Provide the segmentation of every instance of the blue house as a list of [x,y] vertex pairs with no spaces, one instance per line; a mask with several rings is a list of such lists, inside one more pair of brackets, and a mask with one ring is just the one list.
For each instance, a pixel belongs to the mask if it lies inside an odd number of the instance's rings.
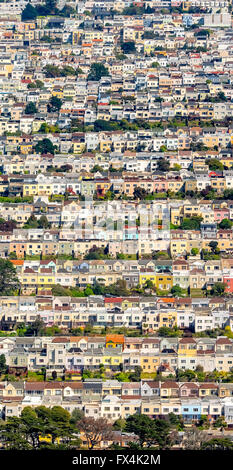
[[199,420],[201,416],[201,405],[200,401],[193,400],[189,400],[185,403],[182,403],[181,408],[181,413],[183,418],[186,423]]

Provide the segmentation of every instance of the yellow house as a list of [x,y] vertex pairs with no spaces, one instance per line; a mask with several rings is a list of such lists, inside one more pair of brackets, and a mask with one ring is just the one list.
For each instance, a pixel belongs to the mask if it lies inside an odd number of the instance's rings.
[[120,364],[124,363],[123,362],[122,355],[116,354],[115,355],[114,352],[111,355],[107,354],[103,354],[102,358],[101,359],[106,371],[110,371],[111,370],[115,368],[113,367],[119,368]]
[[[221,159],[221,163],[228,168],[232,168],[233,164],[233,158],[231,157],[222,157]],[[233,140],[231,136],[232,142],[233,144]]]
[[83,34],[83,29],[82,31],[76,30],[78,31],[73,31],[72,34],[72,43],[73,45],[78,43],[80,39],[82,32]]
[[[33,145],[32,143],[22,143],[20,146],[20,153],[25,155],[29,155],[27,154],[32,153]],[[37,130],[41,127],[39,125],[39,128]],[[40,124],[41,126],[41,123]]]
[[100,152],[105,152],[103,153],[111,151],[111,148],[112,142],[109,138],[109,140],[105,139],[106,140],[101,140],[100,143]]
[[177,192],[183,187],[184,183],[181,179],[179,180],[173,179],[169,179],[168,182],[168,190],[175,192]]
[[129,308],[138,307],[139,305],[139,299],[135,298],[123,298],[121,308],[122,306],[122,310],[125,310]]
[[32,30],[33,31],[29,31],[25,32],[24,39],[27,40],[34,40],[35,36],[35,32]]
[[85,142],[76,141],[76,143],[74,140],[73,145],[73,153],[81,154],[82,153],[85,151],[86,146]]
[[216,191],[220,193],[224,191],[226,188],[226,182],[224,177],[220,177],[216,178],[211,178],[211,187],[216,190]]
[[32,270],[27,269],[21,274],[20,279],[22,291],[26,292],[29,290],[35,291],[36,288],[38,283],[38,274]]
[[140,365],[144,373],[156,373],[158,368],[160,364],[160,358],[158,354],[157,356],[154,354],[141,354],[140,359]]
[[213,148],[214,146],[218,146],[219,144],[219,137],[216,135],[204,135],[203,138],[203,143],[206,147]]
[[48,182],[47,183],[39,182],[38,185],[38,195],[45,195],[49,196],[53,194],[53,184]]
[[207,171],[208,169],[208,167],[206,163],[205,164],[206,158],[205,156],[205,158],[201,157],[199,158],[196,156],[194,156],[193,161],[193,168],[194,170],[198,170]]
[[[39,441],[43,443],[43,442],[47,443],[51,443],[52,441],[52,436],[48,434],[49,435],[44,436],[40,435],[39,437]],[[60,443],[61,439],[59,438],[55,438],[55,441],[54,442],[58,444]]]
[[85,30],[84,32],[84,36],[85,42],[90,42],[94,40],[95,39],[99,39],[97,40],[103,39],[103,31],[98,30],[94,29],[89,29],[91,30]]
[[14,159],[10,165],[9,163],[9,173],[22,173],[24,170],[24,164],[22,160],[20,159]]
[[37,182],[32,183],[28,183],[28,182],[23,184],[23,196],[29,196],[38,195],[38,186]]
[[52,272],[50,273],[39,273],[38,276],[38,284],[41,286],[39,287],[47,286],[51,286],[55,284],[55,276]]
[[42,120],[34,120],[32,123],[32,132],[38,132],[42,124],[46,122]]
[[199,240],[187,240],[187,252],[190,253],[192,249],[192,248],[196,248],[200,251],[202,248],[202,241],[201,239]]
[[63,97],[63,89],[59,87],[54,87],[54,89],[52,91],[52,96],[54,96],[60,99],[64,98]]
[[173,285],[173,277],[171,274],[165,273],[160,273],[155,275],[156,281],[156,288],[160,290],[166,291],[170,291]]
[[146,281],[151,281],[156,287],[156,273],[150,272],[140,272],[139,279],[139,283],[141,286],[145,285]]
[[214,113],[213,109],[212,109],[207,106],[204,106],[203,104],[203,109],[199,104],[199,117],[206,120],[212,120],[214,117]]
[[171,255],[174,256],[178,254],[182,254],[189,250],[187,250],[187,243],[188,241],[185,239],[174,239],[176,240],[171,240],[170,245],[170,247]]
[[5,77],[7,77],[12,73],[13,69],[13,64],[9,62],[10,63],[4,63],[4,62],[3,60],[2,66],[1,73],[5,75]]
[[175,225],[180,225],[180,224],[182,220],[182,208],[180,207],[176,207],[178,208],[171,208],[170,216],[171,218],[171,223]]
[[151,41],[147,40],[149,41],[144,41],[144,54],[146,54],[150,55],[150,53],[154,51],[155,48],[154,41]]
[[40,255],[43,249],[43,242],[30,240],[27,244],[26,249],[26,254],[31,256],[36,255]]
[[111,115],[109,111],[109,109],[99,109],[97,116],[97,119],[100,120],[110,121]]
[[116,348],[118,346],[124,346],[124,335],[121,335],[114,334],[110,335],[106,335],[106,348]]
[[[218,247],[220,250],[221,251],[232,251],[233,249],[233,240],[231,239],[226,238],[222,238],[217,240],[218,242]],[[206,242],[204,239],[202,243],[203,248],[208,249],[206,250],[211,251],[211,248],[207,245],[209,244],[211,240],[210,239]],[[205,242],[207,243],[204,243]]]
[[183,209],[183,214],[184,218],[196,216],[201,216],[201,210],[199,205],[198,204],[196,205],[190,203],[188,204],[184,204]]
[[177,326],[177,315],[176,311],[172,311],[168,312],[160,312],[159,315],[159,328],[163,327],[172,328],[175,326]]
[[196,342],[193,338],[189,337],[183,337],[179,342],[178,351],[178,355],[181,356],[189,356],[193,357],[197,355],[197,346]]

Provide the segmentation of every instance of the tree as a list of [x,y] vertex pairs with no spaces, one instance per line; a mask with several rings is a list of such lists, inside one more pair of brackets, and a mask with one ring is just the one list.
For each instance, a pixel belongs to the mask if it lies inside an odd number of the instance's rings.
[[181,224],[180,228],[183,230],[196,230],[200,229],[200,224],[202,220],[202,217],[198,216],[194,216],[189,218],[184,218]]
[[87,286],[84,290],[84,295],[87,296],[94,295],[94,293],[91,287],[89,286],[91,285]]
[[37,9],[34,7],[29,3],[28,3],[22,12],[22,21],[32,20],[36,19],[37,15]]
[[161,337],[175,337],[180,336],[181,332],[177,327],[172,328],[166,327],[160,327],[158,330],[158,336]]
[[47,64],[44,68],[43,70],[45,74],[46,78],[53,78],[61,76],[61,72],[59,68],[60,67],[54,66],[56,65]]
[[209,429],[210,425],[207,415],[201,415],[199,421],[196,425],[198,427],[202,429]]
[[109,72],[108,70],[103,64],[99,63],[93,63],[92,65],[91,63],[90,71],[88,76],[88,80],[94,81],[98,81],[104,76],[109,76]]
[[227,229],[231,229],[233,224],[233,222],[230,220],[226,218],[224,218],[219,224],[219,228],[224,229],[224,230]]
[[135,382],[139,382],[141,379],[141,375],[143,371],[142,367],[140,366],[135,366],[134,371],[135,372],[130,373],[129,377],[130,381]]
[[37,113],[37,109],[34,103],[32,102],[30,102],[26,105],[25,110],[25,114],[33,114]]
[[55,406],[50,409],[43,406],[41,406],[34,409],[39,419],[43,426],[42,433],[42,437],[51,436],[51,443],[53,447],[57,443],[57,439],[62,438],[62,440],[66,442],[66,448],[72,448],[73,444],[77,443],[79,440],[77,442],[77,430],[73,423],[71,423],[71,417],[69,412],[60,406]]
[[26,335],[31,336],[39,336],[44,333],[43,332],[45,328],[45,324],[41,318],[39,317],[27,327]]
[[194,247],[194,248],[191,249],[191,253],[194,257],[195,256],[199,253],[199,249]]
[[63,8],[60,10],[59,11],[59,16],[70,17],[71,15],[76,13],[76,11],[70,6],[65,4]]
[[196,428],[195,428],[185,433],[184,440],[184,449],[187,450],[200,450],[203,446],[205,442],[209,439],[205,432],[202,431]]
[[4,354],[1,354],[0,357],[0,374],[2,374],[6,373],[8,368],[6,364],[6,358]]
[[96,295],[104,295],[104,285],[103,287],[100,283],[96,282],[95,283],[92,287],[93,293]]
[[98,132],[101,131],[110,131],[119,130],[119,124],[116,122],[111,121],[107,121],[103,119],[99,119],[94,122],[94,131]]
[[49,12],[49,14],[52,14],[56,13],[57,9],[56,6],[57,0],[46,0],[46,7]]
[[233,190],[231,189],[226,189],[225,191],[224,189],[223,197],[224,195],[224,199],[228,199],[232,200],[233,198]]
[[216,428],[226,428],[227,426],[227,425],[226,421],[225,421],[223,416],[219,416],[213,424],[213,427]]
[[170,258],[169,254],[165,251],[153,251],[152,254],[152,259],[166,259],[166,260],[170,259]]
[[227,98],[224,92],[220,91],[217,96],[220,101],[227,101]]
[[201,447],[201,450],[221,450],[219,451],[226,450],[233,450],[233,443],[229,438],[225,437],[226,438],[215,438],[211,439],[206,442],[203,443]]
[[212,287],[210,293],[212,295],[216,296],[220,296],[224,295],[226,287],[225,283],[221,282],[216,282]]
[[223,164],[222,163],[222,162],[215,158],[211,159],[208,159],[204,162],[210,167],[208,168],[212,171],[218,170],[222,171],[224,168]]
[[120,418],[116,420],[113,425],[114,430],[119,431],[120,431],[124,432],[126,424],[126,419],[122,418]]
[[69,296],[70,294],[69,289],[68,289],[64,287],[59,284],[57,284],[52,287],[52,295],[56,297],[57,296]]
[[160,152],[166,152],[167,150],[167,149],[166,145],[162,145],[160,148]]
[[92,169],[89,171],[92,173],[101,172],[102,174],[103,170],[103,167],[99,166],[101,165],[95,164],[97,165],[94,165]]
[[182,418],[182,416],[178,416],[172,412],[168,414],[169,420],[171,426],[176,428],[179,431],[183,431],[184,426],[184,422]]
[[28,450],[33,447],[28,443],[26,431],[27,431],[27,426],[22,422],[21,418],[15,417],[9,417],[7,422],[2,421],[0,424],[0,436],[3,448],[9,450]]
[[54,369],[54,371],[52,371],[52,376],[53,380],[56,380],[57,378],[57,373]]
[[14,230],[17,226],[17,222],[13,220],[5,220],[1,218],[0,219],[0,231],[3,232],[13,232],[13,228]]
[[80,420],[84,418],[84,412],[81,410],[77,408],[76,408],[72,411],[71,416],[71,423],[77,425],[77,424]]
[[47,229],[49,226],[50,225],[46,216],[44,215],[42,215],[38,221],[38,228],[42,228]]
[[175,297],[179,297],[181,296],[183,292],[181,287],[177,284],[171,288],[171,294]]
[[141,200],[144,200],[145,198],[148,194],[148,192],[143,188],[139,187],[135,187],[134,192],[134,196],[135,200],[137,198]]
[[60,171],[65,173],[68,172],[72,171],[73,168],[72,165],[68,164],[65,164],[61,165],[60,169],[57,169],[57,171]]
[[141,448],[145,443],[147,447],[158,446],[160,450],[169,448],[171,446],[170,431],[170,424],[164,420],[160,419],[155,419],[153,420],[149,417],[143,414],[139,415],[135,414],[137,415],[132,415],[127,418],[125,428],[126,432],[132,432],[136,434],[139,438],[139,444]]
[[34,214],[32,214],[28,219],[26,223],[23,227],[24,228],[38,228],[38,222]]
[[54,155],[55,149],[56,148],[52,143],[50,139],[46,138],[45,138],[42,140],[38,141],[38,142],[35,147],[36,152],[38,153],[45,154],[49,153]]
[[112,425],[108,423],[108,422],[105,418],[101,418],[95,419],[91,417],[85,417],[77,423],[78,430],[83,433],[87,441],[88,449],[92,449],[102,441],[111,440],[113,439],[113,430]]
[[63,76],[75,76],[76,74],[76,70],[72,67],[68,65],[65,65],[61,70],[62,77]]
[[110,294],[116,296],[125,296],[129,295],[129,290],[128,292],[126,281],[123,279],[118,279],[115,284],[111,284],[111,285],[105,287],[105,292],[106,294]]
[[28,84],[28,89],[38,89],[36,88],[40,89],[43,89],[44,87],[44,83],[40,80],[36,79],[35,82],[32,82]]
[[100,247],[93,246],[85,256],[84,259],[92,260],[96,259],[98,260],[106,258],[108,256],[105,253],[103,248],[98,248]]
[[218,242],[214,241],[211,241],[209,244],[210,249],[211,247],[211,252],[215,254],[218,254],[219,252],[218,246]]
[[139,439],[139,443],[140,447],[143,447],[143,445],[147,440],[148,434],[148,430],[151,428],[152,422],[151,418],[148,416],[143,414],[139,415],[135,414],[136,415],[131,415],[127,418],[125,427],[125,431],[128,432],[133,433],[137,435]]
[[172,171],[177,171],[177,172],[181,170],[181,165],[177,164],[176,162],[172,168],[171,167]]
[[39,419],[38,418],[36,411],[29,407],[25,407],[22,411],[21,416],[21,420],[24,425],[25,425],[26,429],[26,435],[27,439],[32,446],[34,448],[38,448],[40,444],[40,436],[43,430],[43,426]]
[[60,110],[62,106],[62,100],[55,96],[52,96],[49,101],[48,107],[48,111],[51,112],[56,112],[60,111]]
[[196,373],[192,370],[188,369],[184,370],[181,369],[181,370],[178,369],[176,373],[176,377],[178,381],[182,382],[183,381],[187,381],[189,382],[195,379],[196,377]]
[[161,158],[158,160],[157,167],[158,171],[166,172],[169,171],[170,167],[169,161],[163,158]]
[[171,447],[172,443],[170,435],[170,424],[164,420],[162,419],[154,419],[153,422],[152,430],[149,443],[149,447],[152,445],[156,445],[161,450],[169,449]]
[[122,52],[125,54],[131,54],[136,52],[135,42],[133,41],[127,41],[129,42],[124,42],[121,46]]
[[147,289],[154,290],[155,286],[155,284],[149,279],[147,279],[144,285],[145,289]]
[[0,294],[1,296],[8,295],[12,295],[15,290],[19,288],[20,284],[17,275],[16,270],[11,261],[0,258]]

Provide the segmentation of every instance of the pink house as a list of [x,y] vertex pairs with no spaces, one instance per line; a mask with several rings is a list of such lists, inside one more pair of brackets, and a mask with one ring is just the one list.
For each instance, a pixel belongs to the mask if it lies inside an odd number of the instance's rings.
[[230,212],[228,208],[220,208],[218,209],[214,209],[214,218],[215,222],[220,223],[224,218],[229,219],[230,217]]
[[154,180],[154,184],[153,191],[156,192],[166,192],[168,189],[168,183],[166,179],[164,178],[157,178]]
[[182,397],[198,397],[199,395],[199,387],[197,384],[190,382],[186,382],[188,383],[183,383],[180,387],[179,392],[179,396]]

